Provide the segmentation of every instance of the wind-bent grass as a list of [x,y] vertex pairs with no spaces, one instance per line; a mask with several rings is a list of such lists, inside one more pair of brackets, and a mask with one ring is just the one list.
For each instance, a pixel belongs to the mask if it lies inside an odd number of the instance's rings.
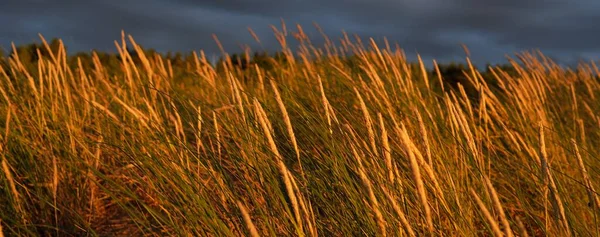
[[[485,79],[466,58],[471,69],[464,72],[467,82],[455,86],[445,81],[435,61],[435,73],[428,73],[420,57],[418,65],[410,64],[400,48],[380,47],[371,39],[368,46],[345,35],[337,46],[328,37],[323,47],[314,46],[299,25],[296,32],[290,29],[274,30],[286,60],[276,62],[272,71],[252,64],[245,72],[233,67],[230,58],[224,62],[225,72],[218,72],[200,51],[187,66],[187,78],[160,57],[146,54],[130,35],[115,43],[120,55],[121,70],[108,72],[96,54],[91,65],[68,66],[65,47],[53,52],[43,41],[50,57],[40,57],[35,69],[24,64],[16,53],[8,61],[8,69],[0,71],[0,123],[4,128],[0,138],[0,210],[0,235],[71,235],[328,236],[376,235],[389,236],[435,236],[514,235],[586,236],[599,234],[600,197],[597,192],[600,167],[597,144],[600,140],[600,73],[593,61],[573,69],[562,68],[539,52],[526,52],[509,61],[517,72],[511,74],[499,68],[490,68],[493,79]],[[286,36],[289,31],[301,43],[297,52],[292,54]],[[137,51],[136,64],[128,48]]]

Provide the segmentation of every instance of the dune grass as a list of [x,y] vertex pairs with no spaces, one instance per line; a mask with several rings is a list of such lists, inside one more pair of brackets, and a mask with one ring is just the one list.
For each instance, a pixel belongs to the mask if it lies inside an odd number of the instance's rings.
[[[600,84],[595,63],[583,63],[575,69],[562,68],[539,52],[524,52],[509,60],[519,73],[515,76],[494,67],[494,86],[472,67],[464,72],[469,82],[451,88],[439,73],[429,74],[420,58],[417,67],[409,63],[401,49],[344,37],[337,45],[327,38],[327,44],[318,48],[310,43],[299,25],[294,35],[301,45],[294,53],[287,46],[285,32],[274,29],[287,60],[269,72],[255,65],[243,72],[225,61],[225,73],[218,73],[201,52],[190,70],[194,77],[175,79],[169,62],[145,53],[130,35],[115,43],[122,57],[121,70],[109,75],[95,55],[93,68],[67,66],[65,47],[38,62],[37,71],[25,67],[16,54],[9,59],[9,71],[0,71],[0,183],[0,230],[5,236],[70,235],[287,236],[599,236],[600,199],[598,195],[600,124]],[[343,62],[351,54],[359,56],[353,69]],[[127,49],[137,50],[141,64],[135,64]]]

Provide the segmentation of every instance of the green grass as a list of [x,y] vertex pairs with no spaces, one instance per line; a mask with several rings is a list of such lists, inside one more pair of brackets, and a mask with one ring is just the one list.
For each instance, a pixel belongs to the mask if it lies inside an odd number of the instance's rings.
[[[494,87],[473,68],[465,71],[467,81],[454,87],[435,74],[423,73],[422,64],[409,64],[400,49],[380,49],[373,41],[367,46],[345,39],[346,50],[329,55],[320,53],[300,37],[302,48],[270,71],[251,66],[247,71],[232,68],[227,61],[220,73],[202,57],[175,77],[167,61],[143,53],[131,37],[128,47],[137,49],[141,64],[132,64],[131,57],[124,49],[125,38],[117,44],[122,57],[121,69],[107,73],[101,64],[69,68],[64,47],[40,59],[37,67],[22,64],[17,56],[9,59],[8,69],[0,72],[0,122],[1,128],[0,217],[1,233],[9,236],[70,235],[282,236],[351,236],[356,235],[421,236],[425,235],[464,236],[515,235],[586,236],[599,235],[600,200],[595,190],[600,170],[597,145],[600,140],[600,83],[596,66],[592,62],[571,70],[559,67],[537,51],[521,53],[512,63],[518,73],[508,74],[495,67]],[[345,61],[350,53],[357,55],[349,66]],[[332,52],[336,46],[330,44],[322,46]]]

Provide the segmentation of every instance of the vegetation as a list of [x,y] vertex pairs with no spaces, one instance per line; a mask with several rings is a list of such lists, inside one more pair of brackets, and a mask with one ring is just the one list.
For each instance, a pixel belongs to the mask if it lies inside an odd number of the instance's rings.
[[318,47],[310,44],[299,25],[294,35],[301,45],[294,53],[287,46],[285,33],[274,30],[283,48],[275,57],[264,55],[225,57],[214,67],[201,52],[187,55],[162,55],[141,48],[130,36],[116,43],[118,55],[95,52],[68,57],[61,40],[25,47],[14,47],[0,68],[0,234],[26,236],[48,235],[67,236],[95,235],[290,236],[491,236],[581,236],[600,235],[600,198],[597,192],[600,164],[598,143],[600,139],[600,82],[595,62],[583,63],[574,69],[560,67],[539,52],[524,52],[509,60],[509,66],[491,66],[482,71],[472,66],[468,57],[465,65],[437,65],[428,71],[423,62],[409,63],[401,49],[389,47],[343,38],[338,46],[328,39],[326,45]]

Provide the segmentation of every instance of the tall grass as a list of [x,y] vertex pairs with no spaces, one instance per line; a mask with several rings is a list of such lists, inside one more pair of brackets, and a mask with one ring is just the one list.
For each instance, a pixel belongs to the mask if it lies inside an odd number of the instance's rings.
[[[53,53],[44,41],[51,57],[40,57],[36,70],[26,68],[15,53],[9,60],[8,70],[0,72],[0,123],[4,128],[0,138],[0,182],[0,231],[6,235],[66,235],[317,236],[424,236],[522,235],[581,236],[599,235],[600,199],[597,192],[600,163],[597,144],[600,140],[600,87],[597,66],[591,61],[574,69],[562,68],[539,52],[524,52],[509,60],[518,73],[512,74],[492,67],[494,86],[465,58],[471,68],[463,73],[469,81],[454,87],[446,83],[434,60],[435,73],[430,75],[420,57],[416,68],[399,48],[381,47],[372,39],[366,47],[359,38],[343,37],[338,45],[327,37],[325,46],[312,45],[299,25],[296,29],[273,27],[287,59],[270,72],[255,65],[244,71],[234,68],[230,60],[224,62],[225,72],[219,74],[200,51],[190,68],[195,77],[175,78],[171,62],[146,54],[130,35],[115,43],[122,60],[121,69],[109,75],[96,54],[92,68],[67,66],[67,54],[64,47]],[[301,43],[296,52],[290,51],[287,32]],[[135,49],[141,63],[137,65],[127,49]],[[350,54],[358,57],[354,65],[344,63]]]

